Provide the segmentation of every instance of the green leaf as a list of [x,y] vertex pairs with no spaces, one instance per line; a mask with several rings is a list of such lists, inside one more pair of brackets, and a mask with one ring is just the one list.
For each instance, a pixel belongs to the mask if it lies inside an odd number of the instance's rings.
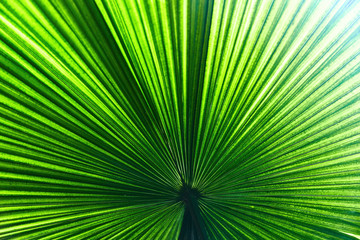
[[292,239],[356,239],[360,234],[360,1],[274,0],[270,1],[206,0],[98,0],[20,1],[2,0],[0,4],[0,239]]

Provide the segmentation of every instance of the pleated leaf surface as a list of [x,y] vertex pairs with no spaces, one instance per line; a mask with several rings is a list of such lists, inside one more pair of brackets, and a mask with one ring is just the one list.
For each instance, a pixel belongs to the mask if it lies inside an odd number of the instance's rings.
[[0,4],[0,239],[296,239],[355,239],[360,233],[360,1],[354,0],[175,0],[61,0],[57,1],[23,0],[2,0]]

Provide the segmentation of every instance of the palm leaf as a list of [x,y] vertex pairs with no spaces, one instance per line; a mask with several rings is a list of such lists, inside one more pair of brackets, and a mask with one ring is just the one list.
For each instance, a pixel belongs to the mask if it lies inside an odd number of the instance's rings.
[[191,0],[169,1],[154,0],[134,1],[121,0],[71,1],[3,0],[0,6],[0,239],[355,239],[360,230],[360,1],[314,1],[283,1]]

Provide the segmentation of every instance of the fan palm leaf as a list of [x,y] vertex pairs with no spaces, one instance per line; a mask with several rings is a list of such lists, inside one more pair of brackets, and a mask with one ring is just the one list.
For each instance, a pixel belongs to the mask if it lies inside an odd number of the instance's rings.
[[360,2],[355,0],[304,1],[256,0],[246,1],[228,0],[145,0],[45,1],[25,0],[15,1],[5,0],[0,2],[0,239],[355,239],[360,232]]

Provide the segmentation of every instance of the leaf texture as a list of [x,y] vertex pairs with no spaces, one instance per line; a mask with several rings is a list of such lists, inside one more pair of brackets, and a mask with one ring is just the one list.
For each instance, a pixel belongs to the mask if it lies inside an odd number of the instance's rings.
[[5,0],[0,2],[0,239],[297,239],[355,239],[360,232],[360,2],[356,0],[303,1],[299,0],[214,0],[141,0],[43,1],[27,0],[15,1]]

